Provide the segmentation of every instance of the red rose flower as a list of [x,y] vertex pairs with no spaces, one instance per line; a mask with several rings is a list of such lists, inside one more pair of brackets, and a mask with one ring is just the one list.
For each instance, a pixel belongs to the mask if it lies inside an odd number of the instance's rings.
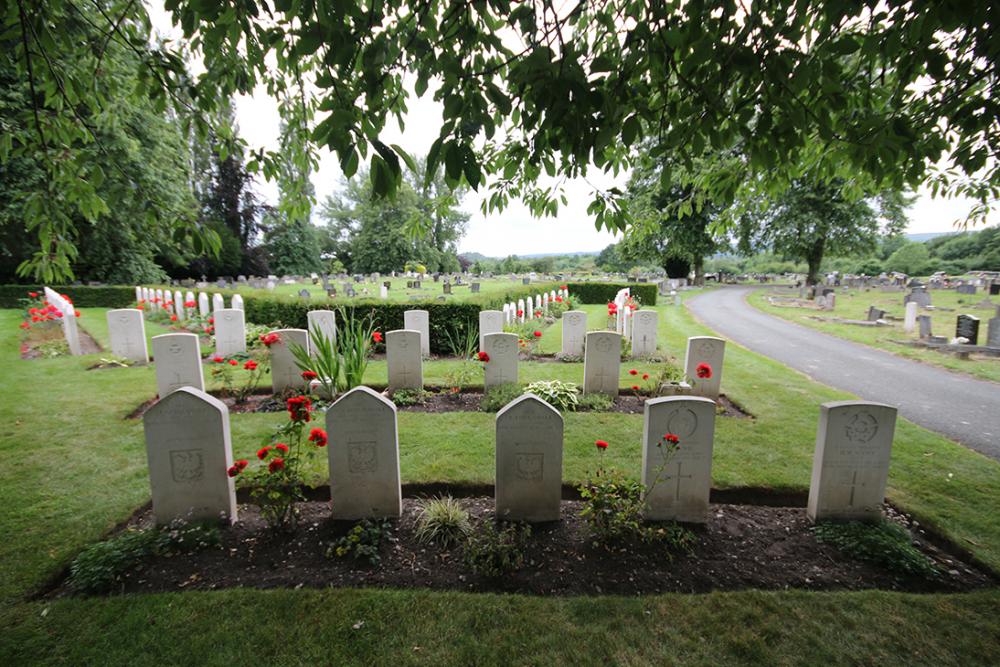
[[314,380],[318,378],[318,374],[315,372],[310,370],[306,370],[301,373],[302,378],[306,380]]
[[187,308],[192,308],[196,306],[196,302],[192,300],[193,301],[185,301],[183,305]]
[[276,333],[270,333],[266,334],[262,334],[259,338],[264,345],[268,347],[280,342],[280,335]]
[[484,351],[480,351],[477,356],[478,360],[485,363],[490,361],[490,358],[488,354]]
[[30,329],[31,326],[29,322],[25,321],[24,321],[20,324],[20,328],[25,329],[25,330]]
[[373,341],[376,343],[382,343],[383,339],[383,335],[378,331],[374,331],[372,334]]
[[74,312],[75,317],[80,318],[81,316],[81,315],[80,311],[76,310]]
[[642,376],[643,381],[644,380],[648,380],[650,376],[649,375],[648,373],[644,373]]
[[566,285],[561,285],[559,289],[563,290],[567,290],[568,288],[568,286]]
[[228,363],[232,366],[236,366],[238,365],[238,361],[235,359],[230,359]]
[[278,443],[274,445],[274,448],[280,451],[284,454],[288,454],[289,448],[285,443]]
[[603,450],[607,449],[609,443],[603,440],[596,440],[595,445],[598,449]]
[[271,448],[270,446],[265,446],[258,450],[256,454],[258,459],[262,460],[266,458]]
[[209,317],[206,321],[210,324],[214,324],[214,317]]
[[280,458],[274,458],[269,464],[268,468],[269,472],[273,473],[279,470],[283,469],[285,464],[284,459]]
[[142,303],[138,303],[140,304],[137,304],[136,308],[140,310],[144,310],[144,306]]
[[533,334],[535,338],[539,338],[542,336],[542,332],[537,330],[533,332]]
[[639,391],[640,387],[637,385],[633,385],[632,388],[632,390],[637,391]]
[[244,363],[243,369],[247,370],[252,371],[257,369],[258,365],[254,360],[249,360]]
[[697,377],[703,379],[707,379],[712,377],[712,369],[710,365],[706,363],[700,363],[696,368],[696,373]]
[[555,301],[561,303],[563,300],[561,296],[556,296],[555,299]]
[[310,433],[308,440],[314,443],[318,447],[326,447],[328,438],[326,431],[321,428],[313,428]]
[[38,297],[38,293],[36,292],[29,292],[29,296],[33,298],[37,298]]
[[287,402],[287,408],[292,421],[310,422],[311,418],[310,413],[312,409],[311,401],[308,397],[302,396],[289,398]]
[[638,371],[635,369],[630,369],[628,372],[629,374],[633,376],[638,375]]
[[679,444],[679,437],[672,433],[668,433],[663,436],[663,440],[671,444],[675,445]]
[[170,318],[171,321],[177,321],[177,315],[171,315]]
[[227,469],[227,473],[229,477],[236,477],[241,472],[241,468],[236,465],[232,465]]
[[223,357],[218,355],[217,355],[213,357],[212,361],[215,363],[222,363],[225,361]]
[[517,310],[516,312],[516,316],[518,317],[522,317],[524,313],[524,311],[522,310]]
[[235,461],[235,465],[241,470],[245,469],[248,465],[249,461],[245,459],[242,459]]

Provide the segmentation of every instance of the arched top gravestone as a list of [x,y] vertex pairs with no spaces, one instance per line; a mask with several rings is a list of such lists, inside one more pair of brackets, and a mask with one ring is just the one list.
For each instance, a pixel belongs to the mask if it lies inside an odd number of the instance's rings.
[[237,511],[234,482],[226,472],[233,463],[230,435],[228,409],[221,401],[197,389],[182,387],[163,398],[148,410],[143,418],[152,497],[152,509],[157,524],[164,525],[176,519],[191,520],[225,519],[231,522],[237,519]]
[[807,510],[809,518],[814,521],[826,519],[857,520],[875,519],[881,516],[881,506],[884,500],[897,412],[897,408],[887,405],[863,401],[841,401],[821,404]]
[[308,332],[303,329],[283,329],[270,332],[278,335],[279,340],[269,347],[271,362],[272,390],[274,394],[280,394],[288,389],[303,390],[308,387],[308,383],[302,376],[292,351],[292,345],[297,345],[309,351]]
[[136,309],[117,309],[107,311],[106,316],[111,345],[111,350],[114,355],[140,363],[148,363],[148,350],[144,326],[144,319],[142,310]]
[[173,333],[156,336],[151,339],[158,395],[162,398],[182,387],[188,387],[204,391],[204,381],[200,351],[200,340],[197,334],[190,333]]
[[397,517],[401,514],[401,493],[396,409],[393,403],[368,387],[360,386],[344,394],[327,410],[326,419],[330,476],[332,517],[336,519],[353,520],[368,518]]
[[556,409],[534,394],[524,394],[509,403],[496,414],[496,516],[501,519],[532,521],[537,522],[558,520],[560,507],[563,451],[563,418]]

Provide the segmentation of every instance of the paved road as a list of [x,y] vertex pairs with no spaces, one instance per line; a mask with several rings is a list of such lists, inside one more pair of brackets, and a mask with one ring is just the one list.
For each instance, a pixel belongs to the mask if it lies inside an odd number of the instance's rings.
[[902,416],[929,429],[940,433],[992,458],[1000,460],[1000,385],[955,373],[822,333],[764,313],[746,303],[745,298],[753,288],[731,287],[706,292],[687,301],[689,308],[701,321],[724,337],[796,369],[829,386],[852,393],[860,398],[897,406]]

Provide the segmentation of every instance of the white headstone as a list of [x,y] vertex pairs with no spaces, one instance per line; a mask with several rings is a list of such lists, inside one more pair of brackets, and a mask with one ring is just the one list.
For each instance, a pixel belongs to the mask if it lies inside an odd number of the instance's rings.
[[484,310],[479,312],[479,349],[484,350],[484,336],[493,333],[501,333],[503,329],[505,314],[504,312],[493,310]]
[[112,353],[116,356],[131,360],[138,363],[145,363],[149,361],[144,325],[143,311],[138,309],[117,309],[107,311],[106,315]]
[[586,334],[584,361],[584,394],[597,393],[603,393],[613,397],[618,397],[621,349],[621,337],[618,333],[606,331],[593,331]]
[[915,330],[918,312],[918,303],[915,301],[908,301],[905,306],[905,312],[903,330],[908,333],[911,333]]
[[280,394],[289,389],[304,390],[308,388],[308,383],[302,376],[302,372],[297,365],[291,347],[293,345],[298,345],[309,351],[308,332],[304,329],[284,329],[271,332],[278,334],[280,340],[269,347],[271,362],[272,388],[273,394]]
[[[707,521],[709,501],[716,406],[713,400],[697,397],[665,397],[645,401],[643,437],[642,480],[647,490],[645,515],[647,519],[703,523]],[[679,437],[679,447],[674,452],[663,439],[668,433]]]
[[401,493],[396,409],[393,403],[367,387],[360,386],[344,394],[327,410],[328,454],[330,477],[332,519],[353,520],[367,518],[398,517],[401,513]]
[[181,292],[178,290],[174,292],[173,305],[173,309],[179,321],[186,319],[186,310],[184,306],[183,296]]
[[146,412],[143,418],[152,498],[152,511],[157,524],[165,525],[176,519],[189,521],[226,519],[231,522],[237,520],[237,510],[234,480],[226,474],[233,461],[230,436],[228,409],[221,401],[199,390],[183,387],[163,398]]
[[400,389],[423,389],[422,367],[421,340],[420,332],[415,330],[396,330],[386,333],[386,354],[388,370],[388,387],[390,392]]
[[814,521],[829,519],[848,520],[874,519],[881,515],[881,505],[884,501],[897,409],[887,405],[862,401],[842,401],[822,404],[816,442],[807,509],[808,517]]
[[508,403],[496,416],[496,483],[495,487],[496,517],[500,519],[540,522],[558,520],[560,515],[563,443],[563,418],[555,408],[533,394],[525,394]]
[[154,306],[155,310],[160,310],[164,309],[164,297],[162,289],[156,289],[154,295],[155,293],[155,297]]
[[388,289],[383,283],[381,286],[380,284],[380,298],[383,299],[387,299],[389,290]]
[[584,355],[584,345],[587,328],[587,314],[583,311],[567,311],[562,318],[562,354],[580,357]]
[[55,307],[62,316],[58,318],[61,327],[71,355],[82,355],[82,349],[80,343],[75,308],[72,303],[65,299],[56,291],[48,287],[44,287],[44,291],[45,297],[49,304]]
[[136,302],[142,301],[144,297],[143,294],[143,288],[139,286],[135,286],[135,298]]
[[632,328],[632,357],[648,357],[656,354],[657,344],[658,312],[654,310],[638,310],[631,316]]
[[220,310],[225,309],[224,297],[220,294],[216,293],[212,297],[212,311],[213,313]]
[[[692,394],[709,398],[714,400],[718,398],[720,391],[725,349],[725,341],[721,338],[702,336],[688,338],[685,361],[685,372],[688,380],[692,385]],[[702,364],[707,364],[710,370],[710,377],[698,377],[698,367]]]
[[209,300],[207,294],[201,291],[198,296],[198,301],[199,313],[201,317],[207,317],[211,312],[209,305]]
[[[313,336],[320,335],[332,344],[336,342],[336,317],[334,311],[326,310],[316,310],[307,312],[307,317],[308,329],[310,337],[310,343]],[[310,349],[314,356],[318,351]]]
[[527,314],[525,306],[525,302],[523,299],[519,299],[517,303],[516,314],[519,323],[525,323]]
[[217,355],[226,356],[246,352],[246,340],[245,315],[243,310],[233,308],[231,309],[221,309],[214,312],[214,327],[215,351]]
[[488,388],[505,384],[518,383],[518,338],[516,334],[508,333],[494,333],[483,336],[483,349],[489,357],[489,361],[485,363],[484,380],[484,388]]
[[231,304],[232,309],[245,310],[243,297],[238,294],[232,295]]
[[151,339],[158,394],[161,398],[182,387],[188,387],[204,391],[204,383],[200,350],[199,336],[191,333],[172,333],[156,336]]
[[404,329],[420,331],[421,340],[421,352],[424,357],[429,356],[429,316],[427,310],[408,310],[404,312]]

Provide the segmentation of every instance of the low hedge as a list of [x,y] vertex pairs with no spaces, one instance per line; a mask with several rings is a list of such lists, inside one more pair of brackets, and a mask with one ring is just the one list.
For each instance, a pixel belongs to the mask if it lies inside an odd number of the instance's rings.
[[618,291],[624,288],[630,288],[631,294],[637,297],[642,305],[651,306],[657,303],[658,286],[654,283],[613,283],[591,282],[570,282],[568,286],[570,294],[579,298],[583,304],[603,304],[613,301]]
[[[66,285],[68,286],[49,286],[61,294],[66,294],[77,308],[99,307],[104,308],[118,308],[127,307],[135,301],[135,292],[134,287],[122,286],[100,286]],[[42,292],[44,288],[40,285],[0,285],[0,308],[21,308],[20,299],[27,297],[29,292]]]
[[202,290],[210,295],[216,293],[224,295],[228,304],[233,294],[240,293],[244,300],[244,309],[247,322],[276,328],[307,328],[307,312],[312,310],[344,308],[364,317],[370,313],[377,329],[384,332],[403,328],[403,313],[408,310],[427,310],[429,322],[430,348],[432,353],[450,353],[449,336],[459,341],[470,328],[477,331],[479,311],[486,309],[501,309],[505,303],[557,289],[559,283],[548,282],[516,287],[501,294],[486,294],[472,297],[462,302],[447,302],[433,301],[398,303],[383,301],[379,299],[366,299],[347,303],[322,299],[304,299],[289,295],[258,294],[208,288]]

